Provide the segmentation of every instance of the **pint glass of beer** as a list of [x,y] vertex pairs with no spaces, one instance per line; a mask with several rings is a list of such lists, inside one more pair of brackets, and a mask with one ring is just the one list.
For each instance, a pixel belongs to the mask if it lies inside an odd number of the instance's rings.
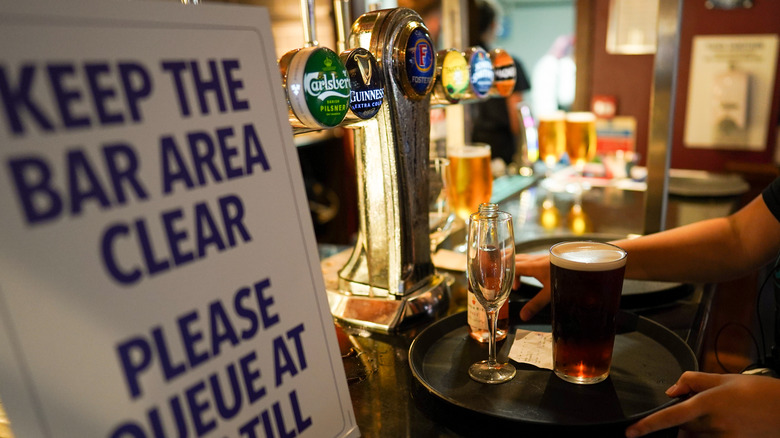
[[448,171],[449,173],[447,195],[451,208],[460,219],[467,223],[470,215],[478,210],[480,204],[489,202],[492,194],[491,149],[489,145],[483,143],[471,144],[473,145],[448,146],[447,151],[448,158],[450,162]]
[[561,158],[566,148],[565,112],[561,111],[556,111],[551,113],[543,114],[539,116],[538,131],[538,138],[539,156],[545,163],[548,172],[554,167]]
[[619,308],[626,262],[626,252],[619,247],[606,243],[586,241],[557,243],[550,248],[550,267],[552,291],[551,307],[552,311],[553,370],[557,376],[568,382],[583,384],[598,383],[607,378],[610,368],[615,334],[616,314]]
[[596,151],[596,118],[594,114],[590,112],[571,112],[566,114],[566,151],[569,156],[570,162],[581,172],[585,164],[594,158]]

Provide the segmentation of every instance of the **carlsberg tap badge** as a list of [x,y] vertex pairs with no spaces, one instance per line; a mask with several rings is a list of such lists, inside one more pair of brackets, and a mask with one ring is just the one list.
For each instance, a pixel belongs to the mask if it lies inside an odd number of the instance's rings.
[[307,106],[316,120],[324,126],[335,126],[343,120],[348,108],[351,88],[349,78],[345,67],[336,54],[329,50],[320,50],[313,53],[307,61],[303,78],[303,87]]

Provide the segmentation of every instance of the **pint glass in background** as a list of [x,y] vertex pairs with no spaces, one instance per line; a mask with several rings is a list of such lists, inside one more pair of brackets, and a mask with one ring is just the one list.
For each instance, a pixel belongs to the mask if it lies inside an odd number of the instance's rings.
[[552,291],[552,301],[553,371],[562,379],[572,383],[589,384],[601,382],[609,375],[615,334],[616,314],[619,308],[626,262],[626,252],[617,246],[606,243],[583,241],[558,243],[550,248],[550,267]]
[[544,162],[548,171],[549,172],[561,158],[566,148],[565,113],[561,110],[546,114],[539,115],[538,132],[538,138],[539,156]]
[[447,146],[447,156],[449,160],[448,198],[451,208],[460,219],[467,223],[470,215],[478,210],[480,204],[489,203],[492,193],[491,150],[490,145],[477,143],[472,145],[456,146]]
[[590,112],[571,112],[566,114],[565,122],[566,128],[566,151],[569,156],[570,162],[581,172],[585,164],[594,158],[596,151],[597,141],[595,124],[596,118],[594,114]]

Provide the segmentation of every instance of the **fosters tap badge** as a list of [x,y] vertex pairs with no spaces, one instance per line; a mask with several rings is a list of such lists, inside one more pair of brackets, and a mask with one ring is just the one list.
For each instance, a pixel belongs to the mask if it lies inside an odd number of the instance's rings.
[[423,97],[429,93],[433,85],[435,76],[435,55],[432,43],[428,35],[422,28],[418,27],[413,30],[409,36],[406,47],[406,71],[409,84],[413,92],[417,94],[417,97]]

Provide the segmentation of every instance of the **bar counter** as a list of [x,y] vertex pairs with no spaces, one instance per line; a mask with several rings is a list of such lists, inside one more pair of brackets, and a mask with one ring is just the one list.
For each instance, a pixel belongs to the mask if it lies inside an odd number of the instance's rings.
[[[363,437],[477,437],[507,435],[516,436],[531,436],[560,435],[547,429],[533,430],[530,425],[488,417],[451,404],[430,393],[411,373],[409,361],[409,348],[416,336],[434,321],[429,321],[397,334],[375,333],[336,323],[353,407]],[[512,214],[515,219],[515,237],[520,252],[527,243],[552,241],[573,237],[612,239],[642,233],[645,192],[638,185],[621,186],[598,184],[583,192],[580,203],[576,203],[577,197],[567,191],[552,193],[539,180],[499,200],[501,209]],[[640,295],[621,302],[622,309],[663,325],[681,338],[701,361],[703,339],[714,291],[714,285],[681,285],[645,298]],[[698,198],[669,196],[666,229],[709,217],[724,216],[738,208],[740,199],[735,197]],[[443,317],[465,311],[464,273],[459,271],[446,271],[452,280],[449,306]],[[518,310],[538,289],[525,283],[510,295],[510,316],[519,321]],[[600,436],[621,436],[623,425],[619,430],[585,431]],[[323,265],[347,254],[349,249],[329,258],[323,251]],[[653,436],[677,436],[677,430],[661,431]],[[575,216],[571,212],[581,208],[582,214]],[[455,231],[451,239],[463,238]]]

